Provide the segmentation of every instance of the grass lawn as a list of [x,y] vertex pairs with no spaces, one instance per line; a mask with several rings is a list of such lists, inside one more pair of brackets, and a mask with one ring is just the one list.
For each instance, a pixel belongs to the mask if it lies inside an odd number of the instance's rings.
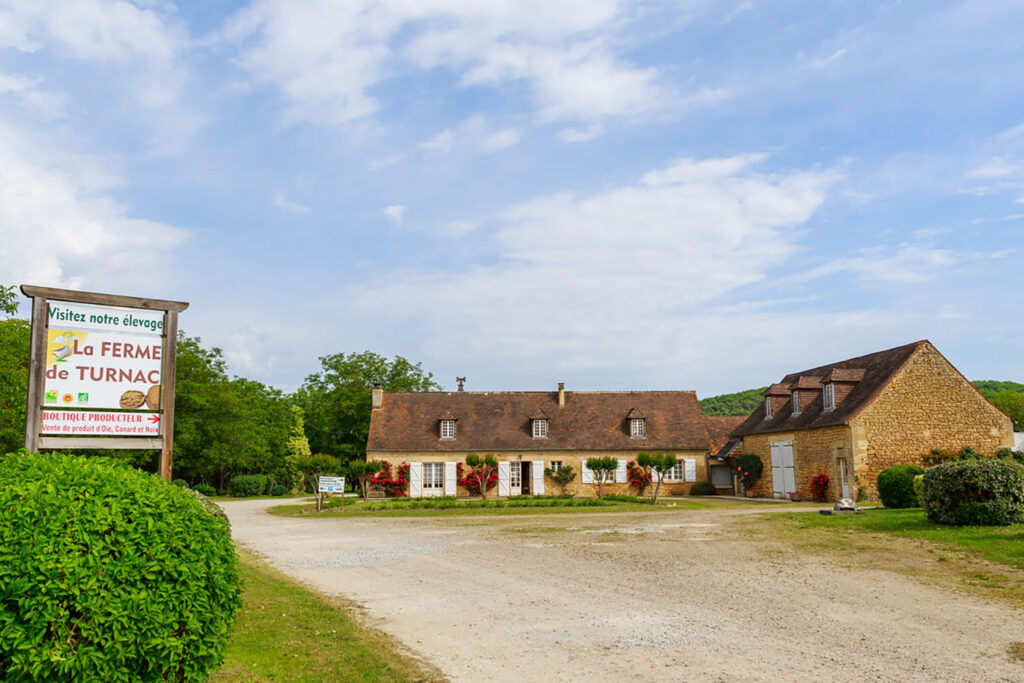
[[240,571],[245,583],[242,607],[231,635],[224,665],[209,680],[216,682],[311,681],[426,681],[443,680],[443,676],[428,665],[400,653],[395,642],[383,633],[363,628],[350,616],[347,608],[305,588],[259,561],[250,553],[239,551]]
[[952,527],[935,525],[927,520],[922,508],[910,509],[871,509],[857,515],[778,514],[754,523],[749,530],[754,533],[766,533],[809,550],[815,550],[853,562],[861,562],[942,581],[950,581],[959,587],[1024,606],[1024,524],[1005,527]]
[[336,501],[327,501],[324,510],[318,514],[310,503],[276,506],[268,509],[271,514],[288,517],[312,515],[320,517],[362,516],[449,516],[471,515],[491,516],[533,514],[580,514],[634,512],[654,512],[685,509],[701,509],[752,505],[744,501],[701,499],[662,499],[657,506],[641,502],[608,500],[551,498],[547,499],[507,499],[471,500],[429,499],[399,499],[361,503],[347,502],[342,510]]

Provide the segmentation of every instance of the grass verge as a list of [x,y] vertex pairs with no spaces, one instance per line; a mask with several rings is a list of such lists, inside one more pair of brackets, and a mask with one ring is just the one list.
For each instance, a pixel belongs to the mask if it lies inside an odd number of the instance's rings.
[[634,512],[654,512],[685,509],[705,509],[717,507],[731,507],[730,502],[715,503],[704,501],[675,499],[653,506],[649,503],[631,502],[622,502],[611,500],[554,498],[548,499],[455,500],[448,499],[404,499],[365,503],[346,503],[342,510],[335,501],[329,501],[323,512],[317,513],[310,504],[284,505],[269,508],[268,512],[278,516],[293,517],[313,514],[318,517],[405,516],[448,516],[546,514],[572,514]]
[[931,524],[920,509],[872,509],[858,515],[777,514],[762,518],[748,526],[748,533],[764,533],[808,550],[824,553],[847,563],[861,563],[949,583],[967,591],[1024,606],[1024,524],[1005,527],[950,527]]
[[443,674],[428,665],[402,653],[398,644],[384,633],[361,627],[348,612],[347,606],[333,602],[309,590],[261,562],[250,553],[239,549],[240,570],[245,586],[242,606],[230,639],[224,665],[209,679],[214,682],[322,681],[445,681]]

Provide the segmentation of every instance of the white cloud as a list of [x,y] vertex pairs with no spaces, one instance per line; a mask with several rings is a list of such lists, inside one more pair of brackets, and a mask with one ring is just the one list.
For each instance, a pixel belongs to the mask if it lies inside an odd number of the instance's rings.
[[286,103],[288,118],[328,125],[343,124],[373,115],[380,105],[372,91],[375,85],[410,71],[444,69],[456,75],[460,87],[523,85],[540,121],[599,121],[612,117],[631,117],[671,105],[675,95],[656,68],[639,68],[618,55],[619,36],[632,19],[630,10],[615,0],[528,0],[467,3],[455,0],[351,0],[331,3],[320,0],[258,0],[232,17],[223,30],[224,40],[239,47],[238,62],[256,83],[279,89]]
[[848,52],[848,48],[844,47],[836,50],[827,57],[814,59],[811,63],[812,67],[819,69],[824,67],[840,59]]
[[455,129],[445,128],[431,138],[419,144],[420,148],[445,154],[459,148],[464,148],[483,153],[493,153],[505,150],[517,144],[521,137],[521,132],[514,128],[504,128],[497,130],[492,130],[486,118],[481,115],[475,115],[461,122]]
[[367,164],[368,169],[375,171],[392,166],[402,161],[403,157],[401,154],[392,154],[370,160]]
[[953,250],[927,247],[917,244],[904,244],[894,248],[880,246],[858,250],[850,255],[824,264],[792,278],[793,281],[808,280],[844,272],[854,273],[861,282],[879,283],[920,283],[946,276],[952,269],[964,264],[967,260],[976,260],[979,255],[962,253]]
[[0,72],[0,95],[13,95],[27,108],[44,120],[53,120],[67,117],[67,97],[62,93],[45,90],[39,87],[43,80],[22,75]]
[[307,213],[311,211],[309,207],[302,204],[291,201],[286,198],[283,193],[278,192],[274,195],[272,199],[274,206],[283,210],[298,213]]
[[596,123],[583,128],[577,128],[571,127],[564,129],[558,133],[559,138],[564,142],[569,143],[584,142],[592,140],[600,136],[603,131],[603,127]]
[[1003,178],[1021,173],[1022,168],[1020,163],[1011,161],[1003,157],[995,157],[967,172],[966,177],[972,179],[994,179]]
[[397,204],[395,205],[391,205],[386,207],[383,212],[386,217],[391,220],[397,225],[401,224],[402,219],[407,209],[404,205]]
[[[567,367],[647,366],[679,358],[693,349],[689,341],[706,330],[693,321],[705,320],[718,297],[760,280],[798,251],[796,228],[809,219],[838,175],[830,170],[762,174],[750,168],[762,155],[748,155],[731,159],[685,160],[644,176],[640,182],[589,195],[566,193],[545,196],[510,207],[487,221],[497,227],[490,237],[497,251],[454,273],[411,270],[391,273],[351,291],[348,301],[398,318],[423,318],[425,353],[444,362],[528,362],[535,357]],[[441,318],[432,315],[438,308],[452,313]]]
[[109,174],[94,170],[91,159],[53,153],[29,143],[21,136],[0,124],[0,233],[5,237],[0,243],[0,270],[9,281],[72,288],[82,288],[143,294],[158,292],[169,284],[174,251],[189,238],[185,231],[162,223],[130,217],[127,208],[105,193],[114,182]]

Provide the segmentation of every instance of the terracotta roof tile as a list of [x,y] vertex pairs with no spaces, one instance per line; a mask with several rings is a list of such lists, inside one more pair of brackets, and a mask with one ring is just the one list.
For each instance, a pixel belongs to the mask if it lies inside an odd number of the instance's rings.
[[[382,409],[372,412],[367,451],[471,451],[483,453],[502,450],[708,450],[708,436],[694,391],[637,391],[633,392],[566,392],[566,406],[558,407],[558,392],[462,392],[384,393]],[[459,416],[455,440],[440,440],[438,418],[447,409]],[[630,438],[627,415],[634,409],[645,415],[646,439]],[[533,438],[529,419],[541,407],[548,415],[548,438]]]
[[914,343],[790,374],[772,388],[792,385],[802,378],[817,378],[822,382],[831,378],[835,381],[858,382],[833,411],[824,412],[822,397],[818,396],[805,407],[801,400],[801,413],[794,417],[787,404],[780,410],[776,410],[773,418],[765,420],[764,405],[760,405],[731,435],[734,436],[812,428],[843,424],[867,405],[916,350],[930,342],[923,340]]
[[711,452],[716,453],[724,447],[729,439],[729,435],[747,419],[746,416],[705,416],[704,418],[709,437]]

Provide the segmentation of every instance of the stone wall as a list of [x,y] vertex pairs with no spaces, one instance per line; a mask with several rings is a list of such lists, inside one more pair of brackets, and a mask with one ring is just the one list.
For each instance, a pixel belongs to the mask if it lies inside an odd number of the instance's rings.
[[1000,448],[1013,447],[1012,421],[991,404],[929,343],[921,347],[870,404],[851,420],[858,457],[858,474],[872,495],[877,495],[877,476],[882,469],[899,464],[923,464],[923,458],[936,449],[957,451],[968,445],[983,455],[994,455]]
[[829,500],[837,500],[840,496],[840,476],[838,459],[843,458],[847,461],[848,482],[851,486],[851,493],[855,493],[850,430],[847,426],[841,425],[822,428],[743,436],[743,453],[759,455],[764,467],[762,477],[756,487],[760,497],[773,497],[773,482],[770,447],[773,442],[793,441],[794,471],[797,490],[808,500],[811,495],[811,483],[814,477],[823,473],[829,476]]
[[[492,452],[499,462],[543,461],[545,467],[550,467],[552,461],[560,461],[564,465],[571,465],[576,473],[576,479],[568,485],[569,493],[586,498],[596,496],[596,485],[582,483],[582,461],[592,457],[613,457],[620,460],[635,461],[640,451],[591,451],[587,452],[537,451],[521,453]],[[367,461],[389,461],[394,472],[402,462],[459,462],[464,464],[464,472],[468,472],[465,463],[466,453],[456,452],[437,453],[433,452],[393,452],[371,451],[367,453]],[[708,480],[706,452],[693,450],[673,451],[678,460],[691,459],[696,460],[696,482]],[[686,495],[694,482],[664,481],[659,495]],[[629,487],[628,483],[605,484],[605,492],[635,496],[636,490]],[[561,486],[549,477],[545,477],[544,495],[561,495]],[[469,496],[468,491],[458,485],[456,496]],[[497,485],[487,493],[489,497],[497,497],[498,489]]]

